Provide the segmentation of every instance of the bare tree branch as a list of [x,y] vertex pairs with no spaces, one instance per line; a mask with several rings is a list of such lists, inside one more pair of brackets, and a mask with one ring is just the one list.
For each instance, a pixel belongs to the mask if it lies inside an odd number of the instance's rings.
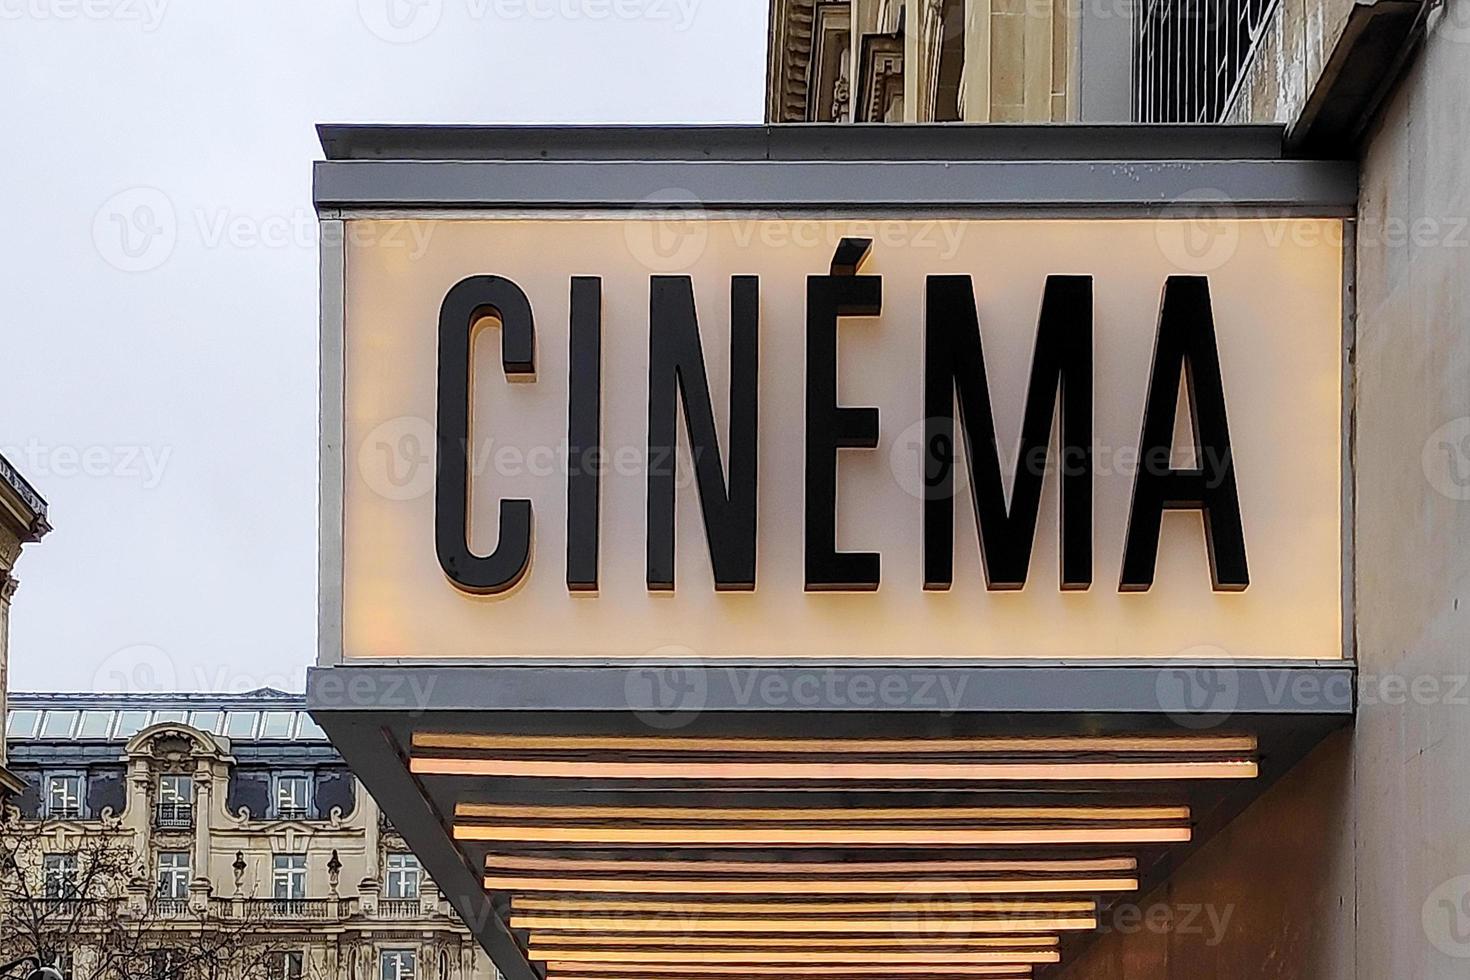
[[302,949],[272,930],[250,902],[225,915],[223,902],[191,899],[183,908],[176,901],[158,901],[156,886],[128,837],[113,829],[52,832],[35,823],[0,823],[0,947],[13,957],[33,956],[43,963],[68,966],[67,980],[284,980],[284,954]]

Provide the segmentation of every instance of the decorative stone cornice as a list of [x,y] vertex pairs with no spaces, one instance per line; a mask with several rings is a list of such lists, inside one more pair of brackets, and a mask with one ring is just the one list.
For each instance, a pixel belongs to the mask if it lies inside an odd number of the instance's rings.
[[773,0],[769,42],[770,47],[768,116],[770,122],[797,122],[806,120],[810,85],[809,77],[815,13],[815,0]]
[[[161,722],[145,728],[130,738],[124,748],[123,761],[133,762],[134,773],[146,773],[159,764],[165,764],[172,771],[191,774],[199,761],[233,764],[234,759],[216,737],[185,724],[176,722]],[[139,761],[154,764],[138,766]]]
[[22,539],[15,533],[11,526],[0,519],[0,570],[9,570],[13,567],[21,552]]
[[19,796],[25,789],[26,785],[25,781],[0,764],[0,826],[20,822],[20,813],[19,809],[8,803],[8,798]]
[[0,454],[0,492],[8,499],[9,507],[20,520],[23,528],[22,541],[37,541],[52,529],[47,519],[47,503],[4,456]]

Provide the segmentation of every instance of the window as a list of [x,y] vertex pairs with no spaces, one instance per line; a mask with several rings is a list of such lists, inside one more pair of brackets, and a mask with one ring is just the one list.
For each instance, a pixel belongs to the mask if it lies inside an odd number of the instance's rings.
[[319,740],[326,740],[326,734],[314,720],[309,715],[302,713],[300,717],[298,733],[298,739]]
[[187,712],[182,710],[160,710],[154,713],[153,724],[168,723],[185,723],[187,720]]
[[157,897],[161,899],[182,900],[187,899],[190,874],[190,860],[188,852],[160,852],[158,859],[158,886]]
[[308,775],[297,773],[275,775],[275,791],[273,795],[277,819],[309,819],[311,802],[310,797],[311,782]]
[[303,964],[305,955],[300,951],[281,951],[274,955],[269,973],[269,980],[301,980],[304,973]]
[[295,713],[288,711],[267,711],[262,714],[260,738],[289,738]]
[[416,954],[414,950],[408,949],[396,949],[394,950],[381,950],[380,955],[380,980],[414,980],[415,976]]
[[191,716],[190,724],[197,729],[214,734],[223,734],[223,727],[224,713],[220,711],[195,711]]
[[43,894],[46,899],[70,899],[76,897],[78,885],[78,857],[75,853],[45,854],[43,861]]
[[70,738],[78,715],[78,711],[65,711],[51,710],[46,712],[45,717],[42,723],[40,737],[45,738]]
[[258,717],[258,713],[253,711],[230,711],[227,717],[224,734],[231,738],[249,739],[253,737],[256,724]]
[[9,717],[7,732],[9,738],[29,738],[34,736],[40,716],[40,712],[35,710],[23,709],[11,711]]
[[157,825],[162,828],[179,828],[192,826],[193,782],[190,775],[165,774],[160,777],[157,810]]
[[151,712],[135,710],[123,710],[118,713],[118,720],[114,733],[115,738],[124,739],[129,738],[148,726]]
[[392,853],[387,856],[386,897],[392,899],[415,899],[419,898],[420,868],[417,858],[413,855],[405,853]]
[[80,722],[75,736],[80,739],[104,739],[108,737],[113,717],[113,712],[102,710],[91,710],[82,712]]
[[46,779],[45,810],[47,816],[54,818],[80,818],[83,814],[85,781],[79,773],[57,773],[48,775]]
[[306,898],[306,855],[275,855],[273,861],[273,897],[279,900],[294,900]]
[[150,980],[178,980],[181,974],[182,956],[173,950],[163,949],[152,950],[149,955],[150,965]]

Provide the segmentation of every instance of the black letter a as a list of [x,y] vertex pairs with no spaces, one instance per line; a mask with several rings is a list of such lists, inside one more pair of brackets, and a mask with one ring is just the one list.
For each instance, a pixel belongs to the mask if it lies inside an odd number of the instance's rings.
[[[1167,509],[1202,510],[1213,588],[1217,591],[1241,591],[1249,585],[1243,531],[1208,283],[1203,276],[1170,276],[1165,285],[1139,449],[1139,458],[1119,587],[1120,591],[1147,591],[1153,583],[1163,510]],[[1170,469],[1170,462],[1181,369],[1184,373],[1193,430],[1195,469]]]

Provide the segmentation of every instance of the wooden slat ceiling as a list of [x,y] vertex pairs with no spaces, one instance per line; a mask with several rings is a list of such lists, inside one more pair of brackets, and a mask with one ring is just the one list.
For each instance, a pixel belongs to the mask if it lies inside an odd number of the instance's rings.
[[[1062,935],[1097,929],[1100,904],[1138,889],[1140,854],[1190,842],[1194,830],[1187,792],[1194,781],[1252,779],[1258,770],[1254,735],[1224,734],[894,739],[740,738],[415,732],[409,765],[419,779],[494,784],[496,802],[462,799],[454,808],[452,836],[484,869],[484,881],[528,957],[551,980],[711,980],[732,975],[864,980],[878,975],[926,980],[985,977],[1013,980],[1060,961]],[[583,786],[634,792],[635,803],[564,802]],[[550,804],[538,790],[548,785],[564,788]],[[907,790],[923,793],[923,805],[906,806]],[[831,805],[851,792],[863,805]],[[892,805],[869,806],[876,792]]]

